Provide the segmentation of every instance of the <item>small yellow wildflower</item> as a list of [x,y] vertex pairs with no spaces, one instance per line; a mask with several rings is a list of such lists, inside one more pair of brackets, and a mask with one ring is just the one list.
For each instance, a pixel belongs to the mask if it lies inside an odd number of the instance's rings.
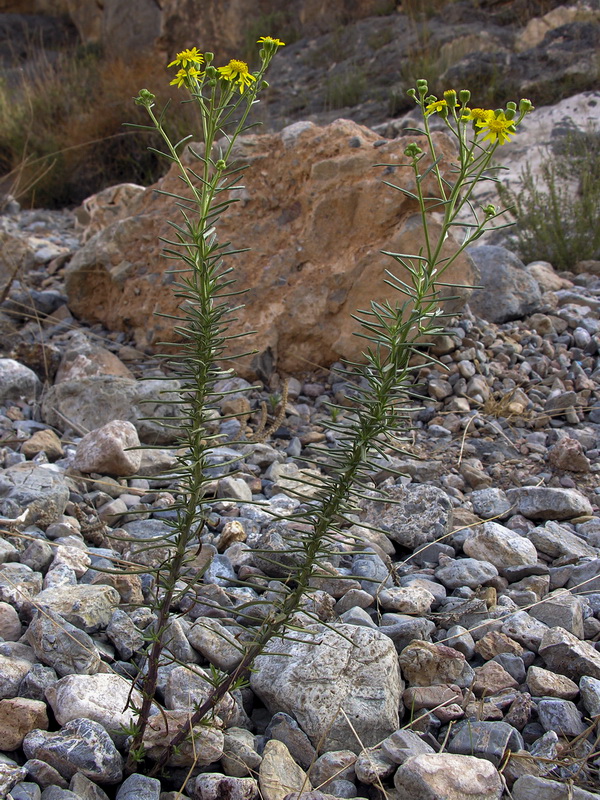
[[236,59],[231,59],[229,64],[223,67],[219,67],[218,71],[221,77],[231,82],[237,83],[239,86],[240,94],[244,92],[245,88],[251,85],[253,81],[256,81],[256,77],[249,72],[247,63]]
[[475,123],[478,128],[487,129],[487,132],[482,141],[489,140],[493,143],[499,142],[502,145],[510,141],[510,137],[516,133],[514,121],[506,118],[504,112],[495,113],[486,119]]
[[181,69],[177,72],[175,77],[170,83],[170,85],[175,85],[180,88],[191,78],[196,78],[202,74],[201,71],[192,66],[188,67],[190,68],[185,69]]
[[285,46],[285,43],[278,39],[279,38],[275,38],[268,36],[263,36],[258,39],[256,43],[263,45],[267,45],[280,47],[281,46]]
[[464,108],[462,112],[461,119],[464,121],[473,121],[476,123],[483,121],[484,122],[488,119],[494,116],[493,110],[478,108]]
[[441,100],[436,100],[429,103],[425,108],[425,113],[427,116],[433,113],[439,113],[447,110],[447,100],[443,99]]
[[204,56],[194,47],[191,49],[186,49],[176,54],[176,57],[167,67],[178,66],[185,68],[189,65],[200,64],[204,63]]

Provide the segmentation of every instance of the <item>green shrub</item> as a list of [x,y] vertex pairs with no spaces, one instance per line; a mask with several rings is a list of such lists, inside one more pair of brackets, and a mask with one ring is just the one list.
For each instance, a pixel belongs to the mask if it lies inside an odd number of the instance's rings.
[[558,270],[572,270],[577,261],[600,258],[600,133],[593,128],[585,132],[574,132],[568,135],[547,154],[541,165],[539,178],[528,165],[521,174],[521,187],[516,191],[499,188],[503,202],[512,206],[512,213],[516,219],[516,235],[520,254],[524,261],[547,260]]

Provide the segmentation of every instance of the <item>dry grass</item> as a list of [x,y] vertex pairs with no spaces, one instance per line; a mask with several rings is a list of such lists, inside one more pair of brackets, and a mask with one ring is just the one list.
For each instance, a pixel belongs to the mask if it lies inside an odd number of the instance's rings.
[[[28,206],[58,207],[77,204],[87,196],[109,185],[126,181],[148,184],[154,182],[164,171],[164,162],[147,150],[148,144],[159,145],[156,136],[122,127],[124,122],[147,124],[142,110],[133,104],[133,98],[142,87],[157,88],[158,99],[163,103],[170,97],[176,98],[175,90],[170,88],[165,67],[154,58],[147,56],[125,62],[105,59],[96,50],[80,49],[64,53],[50,65],[41,54],[33,67],[22,73],[21,80],[10,86],[5,80],[0,82],[0,183],[3,191],[17,195],[20,201]],[[186,104],[176,122],[187,132],[192,120],[192,104]]]

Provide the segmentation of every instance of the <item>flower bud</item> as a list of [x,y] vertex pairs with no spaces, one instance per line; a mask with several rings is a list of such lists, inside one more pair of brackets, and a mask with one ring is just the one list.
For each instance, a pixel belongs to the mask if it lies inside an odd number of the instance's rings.
[[516,112],[516,108],[510,108],[508,103],[506,111],[505,110],[504,115],[507,120],[513,120]]
[[456,91],[452,89],[444,91],[444,98],[446,101],[448,108],[452,108],[456,107],[457,103],[457,98]]
[[227,165],[225,160],[224,159],[220,159],[216,162],[215,166],[217,170],[221,172],[226,169]]
[[139,105],[149,108],[154,104],[155,99],[155,95],[147,89],[141,89],[137,97],[134,98],[134,102]]
[[506,106],[507,110],[517,111],[516,110],[517,108],[516,103],[512,102],[514,101],[509,101]]
[[428,90],[428,84],[427,80],[423,79],[417,79],[417,90],[420,96],[423,97],[427,94]]
[[525,98],[521,98],[519,105],[519,110],[522,115],[528,113],[534,109],[534,107],[530,100]]
[[417,143],[413,142],[408,145],[404,150],[404,155],[411,158],[415,158],[423,152]]
[[464,89],[459,91],[459,99],[462,105],[467,105],[469,101],[471,96],[471,92],[468,89]]
[[206,77],[209,79],[215,78],[217,74],[217,70],[212,66],[207,66],[205,70]]
[[495,215],[496,213],[496,209],[494,205],[493,204],[489,204],[483,208],[483,211],[486,217],[491,217]]
[[211,52],[208,52],[204,53],[204,59],[206,66],[210,65],[214,58],[214,54]]

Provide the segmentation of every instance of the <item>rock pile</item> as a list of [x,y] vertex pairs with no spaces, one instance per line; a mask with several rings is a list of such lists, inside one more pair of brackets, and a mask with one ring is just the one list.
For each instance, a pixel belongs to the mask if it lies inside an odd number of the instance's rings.
[[[388,502],[368,495],[310,599],[305,634],[269,648],[258,661],[249,687],[230,694],[218,705],[214,726],[197,730],[195,767],[183,793],[194,799],[307,797],[313,800],[375,796],[440,799],[597,798],[597,724],[600,717],[600,364],[599,271],[557,275],[547,263],[521,264],[502,247],[479,247],[472,253],[479,266],[519,270],[524,284],[495,284],[436,340],[434,351],[443,367],[420,366],[413,388],[418,404],[405,454],[379,458],[370,474],[373,485],[385,489]],[[63,282],[65,263],[78,245],[71,214],[37,211],[2,217],[3,235],[21,247],[30,267],[21,283],[11,283],[1,309],[5,355],[0,361],[0,637],[0,786],[16,800],[105,800],[107,790],[118,799],[168,800],[189,770],[195,753],[183,747],[163,781],[123,772],[131,681],[154,618],[144,574],[114,575],[105,572],[117,558],[149,567],[166,554],[146,549],[148,538],[169,532],[173,486],[157,473],[174,462],[173,437],[147,421],[146,399],[175,420],[177,381],[166,384],[159,363],[130,344],[126,334],[79,326],[69,313]],[[335,365],[290,379],[284,419],[268,442],[233,444],[256,427],[259,403],[277,404],[278,375],[265,390],[233,377],[214,417],[214,431],[222,436],[210,455],[212,510],[194,545],[213,557],[195,596],[182,598],[169,623],[169,660],[160,667],[161,714],[155,715],[145,743],[151,756],[172,726],[208,694],[207,669],[231,670],[239,663],[240,605],[260,613],[288,574],[290,554],[281,551],[281,523],[272,518],[300,506],[290,489],[307,468],[301,456],[311,453],[324,461],[337,436],[326,427],[331,399],[344,407],[337,422],[352,421],[355,383]],[[162,449],[130,451],[139,442],[159,444]]]

